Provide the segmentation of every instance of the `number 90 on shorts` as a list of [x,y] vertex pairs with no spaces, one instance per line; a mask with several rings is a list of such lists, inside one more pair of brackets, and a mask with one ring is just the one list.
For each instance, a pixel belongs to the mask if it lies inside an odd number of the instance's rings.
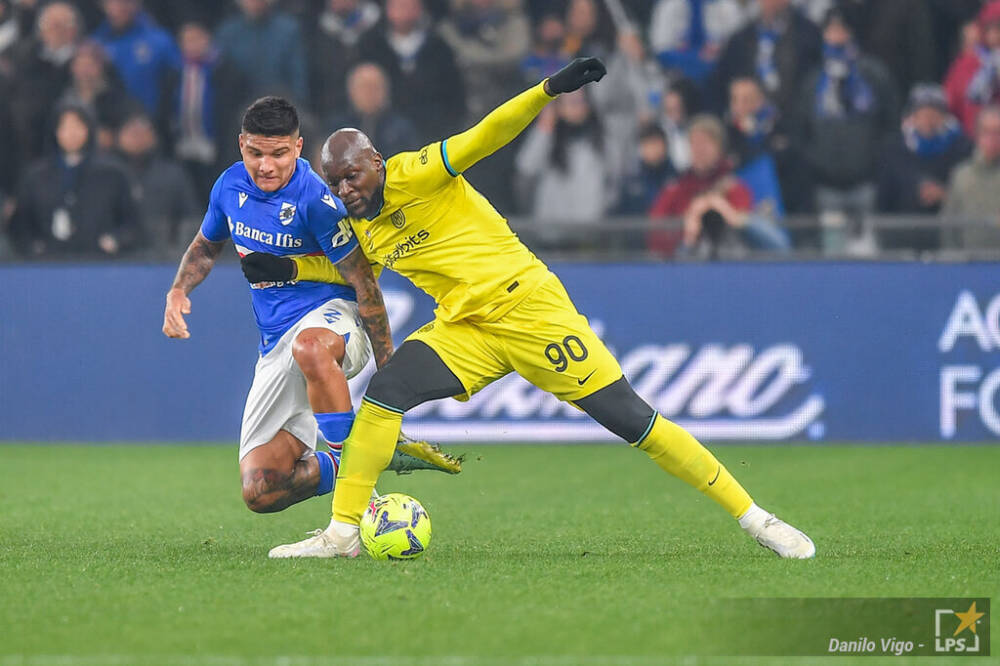
[[567,401],[578,400],[620,379],[623,374],[618,363],[573,304],[559,280],[553,276],[497,321],[479,322],[435,320],[434,325],[422,327],[407,338],[425,342],[438,354],[467,390],[465,399],[510,372],[516,372],[529,382]]

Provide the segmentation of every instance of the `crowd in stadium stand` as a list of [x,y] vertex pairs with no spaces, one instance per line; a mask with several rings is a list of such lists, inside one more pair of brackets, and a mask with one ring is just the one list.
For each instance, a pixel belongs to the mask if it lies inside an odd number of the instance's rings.
[[[782,252],[801,240],[782,227],[789,215],[813,215],[820,221],[819,248],[865,256],[885,245],[933,250],[951,241],[943,228],[900,229],[877,238],[864,221],[875,213],[975,218],[995,227],[1000,200],[1000,0],[281,0],[49,0],[0,0],[0,238],[21,257],[122,255],[148,248],[183,248],[198,227],[201,212],[217,173],[239,158],[236,142],[241,111],[253,99],[270,93],[290,97],[301,109],[307,158],[314,160],[323,138],[336,127],[355,126],[368,133],[386,156],[415,148],[465,128],[502,101],[582,55],[601,56],[609,74],[600,84],[553,102],[516,142],[471,170],[468,176],[504,214],[527,216],[558,231],[622,215],[652,219],[643,248],[662,257],[697,255],[724,244]],[[996,235],[970,233],[963,242],[979,246],[995,241]],[[657,223],[666,218],[683,220],[682,230]]]

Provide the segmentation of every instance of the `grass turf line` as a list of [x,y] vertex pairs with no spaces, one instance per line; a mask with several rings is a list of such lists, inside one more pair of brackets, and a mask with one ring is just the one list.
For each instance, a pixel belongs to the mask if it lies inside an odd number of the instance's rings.
[[[431,514],[434,536],[427,555],[415,562],[267,561],[268,547],[300,538],[329,519],[329,498],[313,499],[277,515],[254,515],[240,501],[235,447],[39,447],[3,445],[0,453],[0,664],[203,663],[234,664],[280,663],[549,664],[652,664],[674,656],[702,653],[714,635],[741,628],[716,625],[707,599],[767,596],[990,596],[999,604],[1000,489],[996,482],[1000,447],[721,447],[715,451],[762,505],[804,528],[817,542],[818,559],[808,562],[780,561],[745,537],[722,510],[627,447],[597,446],[560,447],[469,446],[465,472],[457,477],[426,473],[382,476],[379,490],[413,493]],[[709,658],[684,663],[724,663]]]

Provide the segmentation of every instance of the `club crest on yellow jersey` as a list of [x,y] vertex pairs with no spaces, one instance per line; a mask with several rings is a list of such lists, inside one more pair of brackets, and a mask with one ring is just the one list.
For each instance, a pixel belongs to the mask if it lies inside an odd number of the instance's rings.
[[402,209],[398,209],[390,215],[390,220],[393,226],[397,229],[402,229],[406,222],[405,215]]

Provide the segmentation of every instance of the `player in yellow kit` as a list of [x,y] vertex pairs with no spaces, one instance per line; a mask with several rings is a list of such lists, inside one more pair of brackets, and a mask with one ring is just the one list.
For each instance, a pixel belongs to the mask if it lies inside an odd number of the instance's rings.
[[[428,400],[449,397],[464,399],[511,371],[583,410],[606,428],[649,455],[661,467],[717,501],[758,542],[785,558],[809,558],[816,552],[812,541],[802,532],[761,509],[721,463],[686,431],[656,413],[630,386],[619,365],[576,308],[558,278],[520,242],[503,217],[460,174],[516,137],[553,98],[602,78],[605,67],[597,58],[578,59],[536,86],[501,105],[471,129],[417,151],[398,154],[384,161],[365,135],[351,128],[335,132],[324,146],[321,165],[328,184],[347,206],[353,229],[369,259],[408,278],[436,301],[435,319],[411,334],[372,378],[344,449],[344,458],[335,488],[333,519],[326,530],[307,540],[286,546],[293,555],[318,557],[355,556],[359,553],[358,523],[369,501],[375,480],[390,461],[404,412]],[[249,280],[332,280],[332,265],[322,257],[281,258],[248,256],[243,265]]]

